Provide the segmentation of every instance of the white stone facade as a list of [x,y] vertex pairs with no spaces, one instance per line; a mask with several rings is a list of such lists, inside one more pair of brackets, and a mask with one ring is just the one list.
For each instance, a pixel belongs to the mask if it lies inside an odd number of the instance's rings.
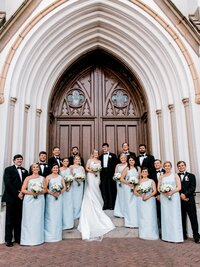
[[142,1],[130,0],[87,0],[51,1],[43,0],[40,4],[14,35],[1,52],[0,56],[1,90],[3,102],[0,106],[1,130],[0,146],[1,150],[0,167],[0,193],[2,189],[2,180],[4,167],[12,164],[12,156],[17,153],[22,153],[24,157],[24,165],[27,169],[36,158],[39,150],[47,150],[47,133],[48,107],[50,96],[56,82],[65,69],[83,54],[96,48],[101,48],[115,56],[127,65],[130,70],[138,77],[144,89],[149,107],[150,119],[152,151],[156,158],[160,158],[174,162],[181,159],[186,161],[189,169],[196,173],[198,188],[200,184],[200,148],[199,139],[200,125],[199,121],[200,109],[200,62],[199,58],[187,41],[168,18],[152,0]]

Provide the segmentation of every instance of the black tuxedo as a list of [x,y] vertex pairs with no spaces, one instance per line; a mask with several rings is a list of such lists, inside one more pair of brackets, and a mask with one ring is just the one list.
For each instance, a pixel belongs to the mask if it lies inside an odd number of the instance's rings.
[[143,160],[142,165],[140,163],[140,156],[137,156],[136,158],[136,162],[137,166],[144,167],[148,168],[149,176],[149,178],[154,180],[156,183],[156,173],[155,169],[154,164],[155,159],[153,155],[147,154],[145,154],[145,156]]
[[50,169],[50,173],[51,171],[51,167],[52,169],[53,164],[58,164],[58,160],[60,162],[60,166],[59,167],[63,166],[62,165],[62,160],[59,156],[59,158],[57,158],[54,156],[48,159],[48,165]]
[[101,180],[100,187],[101,192],[104,202],[104,209],[114,209],[115,202],[116,196],[116,182],[112,179],[115,171],[115,167],[117,163],[117,158],[115,154],[109,152],[107,168],[104,168],[103,162],[104,154],[102,154],[99,158],[101,162],[102,168],[100,175]]
[[[69,159],[69,166],[74,164],[74,156],[70,156]],[[84,166],[84,162],[83,158],[78,155],[80,158],[81,162],[81,166],[85,167]]]
[[[39,175],[46,177],[47,176],[51,173],[51,171],[47,163],[42,164],[42,163],[37,162],[37,163],[39,166],[40,170],[39,171]],[[31,175],[32,174],[31,165],[29,169],[29,174]],[[44,165],[44,168],[41,167],[41,165]]]
[[15,241],[19,243],[20,241],[21,228],[22,210],[22,200],[18,197],[19,191],[21,191],[22,184],[24,180],[28,175],[28,171],[22,167],[21,166],[22,181],[15,165],[9,167],[7,167],[4,172],[4,176],[5,190],[2,198],[2,202],[6,202],[6,216],[5,237],[5,241],[8,242],[12,242],[13,234],[13,228],[14,230],[14,235]]
[[[196,179],[194,174],[187,172],[184,173],[183,180],[182,179],[181,182],[182,188],[180,192],[181,193],[185,194],[186,198],[189,198],[189,201],[187,201],[181,200],[182,221],[183,227],[183,231],[184,237],[187,237],[186,222],[187,214],[188,214],[191,224],[194,239],[198,239],[199,238],[198,227],[197,215],[195,201],[194,194],[195,196],[196,183]],[[179,172],[178,174],[181,180],[181,176],[181,175]]]

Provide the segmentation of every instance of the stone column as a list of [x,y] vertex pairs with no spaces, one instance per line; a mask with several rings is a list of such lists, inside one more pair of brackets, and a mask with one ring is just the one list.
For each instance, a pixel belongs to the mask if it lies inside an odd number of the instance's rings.
[[176,122],[174,110],[174,106],[175,105],[172,104],[168,105],[168,107],[170,112],[171,126],[172,132],[172,136],[173,150],[174,162],[172,163],[174,168],[176,169],[176,164],[178,160],[178,149],[177,145],[178,146],[176,126]]
[[156,110],[157,117],[158,123],[159,138],[160,152],[160,158],[162,161],[165,160],[165,152],[164,137],[163,125],[162,110]]
[[9,111],[8,122],[7,138],[5,139],[7,140],[6,151],[7,151],[5,157],[5,166],[8,166],[12,164],[12,160],[13,154],[12,156],[13,145],[13,141],[14,123],[15,106],[17,99],[18,98],[12,97],[10,99]]
[[37,109],[36,112],[36,120],[35,125],[36,123],[35,134],[36,132],[35,139],[36,137],[35,144],[35,154],[34,159],[36,163],[38,159],[38,158],[40,143],[39,144],[40,128],[40,118],[42,111],[41,109]]
[[24,117],[23,132],[23,142],[22,147],[23,145],[22,153],[24,154],[22,154],[24,158],[26,155],[26,151],[27,147],[29,147],[27,140],[27,134],[28,130],[27,126],[28,118],[28,114],[30,107],[30,105],[26,104],[25,105],[25,112]]
[[194,147],[192,131],[192,126],[190,122],[191,121],[190,119],[191,115],[190,111],[189,98],[184,98],[182,101],[184,106],[185,112],[186,126],[188,143],[188,147],[190,163],[190,170],[195,173],[196,170],[195,165],[195,158],[194,153],[195,155]]

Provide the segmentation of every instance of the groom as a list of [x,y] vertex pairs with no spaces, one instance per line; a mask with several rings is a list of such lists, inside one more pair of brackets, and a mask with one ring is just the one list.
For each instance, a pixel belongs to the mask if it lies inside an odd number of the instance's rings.
[[115,167],[117,163],[117,159],[116,155],[110,152],[109,151],[109,144],[105,142],[102,146],[102,148],[103,154],[98,158],[100,159],[102,168],[101,173],[101,179],[100,188],[104,203],[103,210],[109,209],[113,210],[114,208],[116,196],[116,183],[112,178],[114,174],[115,170]]

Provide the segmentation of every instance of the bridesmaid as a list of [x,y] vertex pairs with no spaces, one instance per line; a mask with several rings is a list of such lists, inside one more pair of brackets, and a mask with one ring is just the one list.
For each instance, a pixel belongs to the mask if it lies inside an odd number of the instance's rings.
[[[117,184],[117,193],[115,205],[114,210],[114,216],[119,217],[124,217],[124,185],[120,182],[116,182]],[[127,168],[127,156],[123,153],[121,153],[120,156],[120,162],[122,163],[117,164],[115,170],[115,174],[118,173],[120,173],[120,175],[126,166]]]
[[[44,194],[46,191],[46,182],[45,178],[39,175],[40,168],[38,164],[35,163],[31,165],[32,175],[28,176],[25,180],[22,187],[22,193],[24,194],[23,207],[22,221],[21,234],[21,240],[20,245],[38,245],[44,243],[44,213],[45,203]],[[39,187],[37,193],[35,190],[33,193],[33,189],[34,185]]]
[[[148,178],[149,173],[147,168],[143,166],[141,173],[139,181],[139,184],[135,188],[134,192],[137,197],[138,195],[138,211],[139,233],[139,238],[143,239],[152,240],[157,240],[159,237],[157,220],[156,203],[155,194],[157,193],[156,186],[155,182],[151,179]],[[138,193],[138,189],[139,185],[140,185],[144,185],[142,186],[149,188],[149,192],[141,194]]]
[[164,193],[160,192],[161,211],[162,239],[162,240],[170,242],[183,242],[182,222],[181,215],[181,207],[179,191],[181,190],[181,184],[180,179],[177,174],[173,173],[172,172],[172,165],[170,161],[166,161],[163,166],[164,170],[165,170],[165,174],[159,177],[158,184],[158,191],[160,191],[160,186],[163,185],[171,185],[173,189],[169,192],[168,193]]
[[[47,191],[46,201],[45,218],[45,242],[56,242],[62,240],[62,193],[64,193],[66,189],[64,179],[58,174],[59,170],[59,167],[57,163],[56,163],[52,165],[51,173],[52,172],[49,176],[46,177],[48,190]],[[58,186],[63,189],[59,192],[53,192],[53,186]]]
[[[63,194],[63,204],[62,215],[63,213],[62,220],[63,218],[62,224],[62,228],[63,230],[70,229],[74,227],[73,206],[73,198],[72,187],[71,183],[65,183],[66,185],[66,190]],[[60,169],[60,174],[63,178],[71,174],[69,166],[69,160],[66,156],[62,161],[63,165]]]
[[74,164],[72,165],[70,165],[70,170],[74,177],[74,181],[72,185],[73,205],[74,209],[74,219],[78,219],[80,216],[81,204],[82,206],[83,193],[84,185],[83,180],[78,177],[79,175],[83,177],[84,176],[85,178],[85,172],[84,168],[80,165],[81,163],[81,161],[80,156],[75,156],[74,159]]
[[128,160],[128,165],[123,171],[121,175],[120,181],[124,184],[124,223],[125,227],[130,227],[137,228],[138,226],[137,206],[137,197],[130,191],[134,190],[134,186],[128,182],[128,178],[133,176],[137,178],[139,177],[140,172],[140,168],[135,166],[135,159],[131,156]]

